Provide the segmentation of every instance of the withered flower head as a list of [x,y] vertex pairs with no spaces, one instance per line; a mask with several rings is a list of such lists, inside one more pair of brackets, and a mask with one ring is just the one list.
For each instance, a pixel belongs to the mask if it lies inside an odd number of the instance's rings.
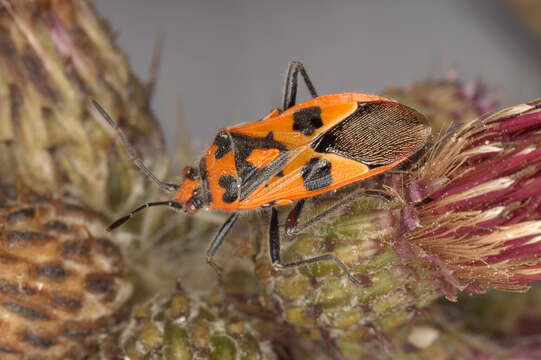
[[512,291],[526,290],[529,282],[541,279],[541,100],[507,108],[492,115],[467,123],[455,133],[441,140],[428,155],[427,161],[414,173],[415,179],[409,183],[407,194],[410,200],[416,203],[416,227],[402,237],[402,243],[412,247],[420,255],[438,266],[446,280],[456,288],[477,291],[490,288]]

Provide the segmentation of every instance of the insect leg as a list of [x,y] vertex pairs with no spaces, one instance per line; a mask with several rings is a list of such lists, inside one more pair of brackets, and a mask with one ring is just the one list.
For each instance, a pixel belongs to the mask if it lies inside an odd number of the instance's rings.
[[291,229],[293,229],[297,227],[298,220],[303,209],[306,199],[301,199],[295,204],[294,208],[290,211],[286,220],[285,226],[286,234],[290,235]]
[[216,235],[211,242],[207,250],[207,262],[216,272],[220,281],[221,281],[221,274],[222,270],[212,259],[216,252],[218,250],[226,236],[238,219],[240,214],[237,212],[235,212],[226,220]]
[[282,99],[282,106],[281,110],[284,111],[289,108],[296,104],[296,96],[298,84],[298,73],[300,72],[310,93],[313,98],[318,96],[318,95],[302,63],[297,61],[293,61],[288,64],[288,68],[285,76],[283,92]]
[[[296,224],[301,211],[296,208],[300,205],[298,203],[289,214],[286,224],[286,232],[288,236],[293,236],[297,235],[316,223],[327,217],[336,211],[363,196],[382,197],[389,201],[393,198],[382,192],[370,190],[362,190],[356,192],[341,200],[336,204],[316,215],[304,223],[299,225]],[[302,206],[300,208],[302,211]]]
[[280,258],[280,241],[278,217],[278,213],[276,208],[272,208],[269,232],[269,248],[272,266],[276,269],[279,270],[301,266],[312,264],[323,261],[333,260],[354,284],[360,285],[359,281],[355,279],[343,262],[333,254],[326,254],[285,264],[281,263]]

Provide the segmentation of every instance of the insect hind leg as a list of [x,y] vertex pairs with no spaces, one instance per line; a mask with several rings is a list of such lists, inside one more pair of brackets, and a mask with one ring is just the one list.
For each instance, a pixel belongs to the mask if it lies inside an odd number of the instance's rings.
[[284,85],[282,96],[282,104],[281,111],[284,111],[296,104],[296,97],[298,85],[298,76],[299,72],[300,72],[309,91],[311,96],[314,98],[318,96],[317,92],[310,79],[303,64],[298,61],[289,62],[287,71],[285,76]]
[[274,269],[279,270],[313,264],[324,261],[333,260],[348,277],[350,281],[360,286],[361,284],[350,272],[347,267],[339,258],[332,254],[326,254],[310,258],[300,260],[288,263],[282,263],[280,257],[280,240],[278,216],[277,208],[272,208],[271,218],[269,232],[269,248],[272,265]]

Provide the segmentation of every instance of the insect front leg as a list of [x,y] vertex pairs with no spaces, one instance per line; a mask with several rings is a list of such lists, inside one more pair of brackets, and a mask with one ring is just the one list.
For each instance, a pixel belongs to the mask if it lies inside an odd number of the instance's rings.
[[317,263],[323,261],[333,260],[346,274],[350,280],[357,285],[361,285],[359,281],[353,277],[343,262],[333,254],[327,254],[283,264],[280,259],[280,238],[279,229],[278,212],[276,208],[272,208],[269,232],[269,248],[272,266],[277,270],[280,270],[302,266]]
[[240,214],[237,212],[235,212],[226,220],[213,239],[209,245],[207,252],[207,263],[217,272],[218,279],[221,284],[221,275],[222,271],[219,265],[213,261],[213,257],[219,248],[222,244],[226,236],[229,232],[238,219]]
[[296,98],[298,83],[298,76],[299,72],[300,72],[310,93],[313,98],[317,97],[318,95],[305,69],[304,65],[300,62],[296,61],[293,61],[288,64],[288,68],[285,76],[283,92],[282,99],[282,104],[281,111],[284,111],[296,104]]

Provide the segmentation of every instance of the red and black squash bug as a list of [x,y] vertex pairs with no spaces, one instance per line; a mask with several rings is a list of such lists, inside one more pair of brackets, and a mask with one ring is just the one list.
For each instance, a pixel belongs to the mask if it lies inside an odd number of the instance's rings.
[[[431,133],[424,116],[415,110],[390,99],[374,95],[359,93],[345,93],[319,96],[301,62],[291,62],[286,73],[281,108],[275,110],[259,121],[219,130],[213,142],[196,167],[185,167],[183,183],[177,185],[162,182],[141,162],[117,125],[97,102],[92,101],[100,113],[116,131],[127,151],[141,170],[163,189],[177,193],[172,200],[148,203],[142,205],[109,226],[109,231],[123,224],[139,211],[154,206],[167,206],[193,214],[200,210],[220,209],[233,212],[220,229],[208,247],[206,260],[219,272],[219,267],[211,260],[229,231],[238,219],[241,211],[270,206],[272,212],[269,236],[271,261],[275,269],[289,268],[327,260],[334,260],[353,282],[358,283],[339,258],[329,254],[285,264],[280,262],[280,244],[277,206],[289,205],[298,200],[287,219],[286,228],[288,234],[296,234],[358,196],[351,196],[302,225],[296,223],[306,198],[321,194],[384,172],[398,165],[424,146]],[[311,100],[296,104],[297,82],[300,73],[311,95]]]

